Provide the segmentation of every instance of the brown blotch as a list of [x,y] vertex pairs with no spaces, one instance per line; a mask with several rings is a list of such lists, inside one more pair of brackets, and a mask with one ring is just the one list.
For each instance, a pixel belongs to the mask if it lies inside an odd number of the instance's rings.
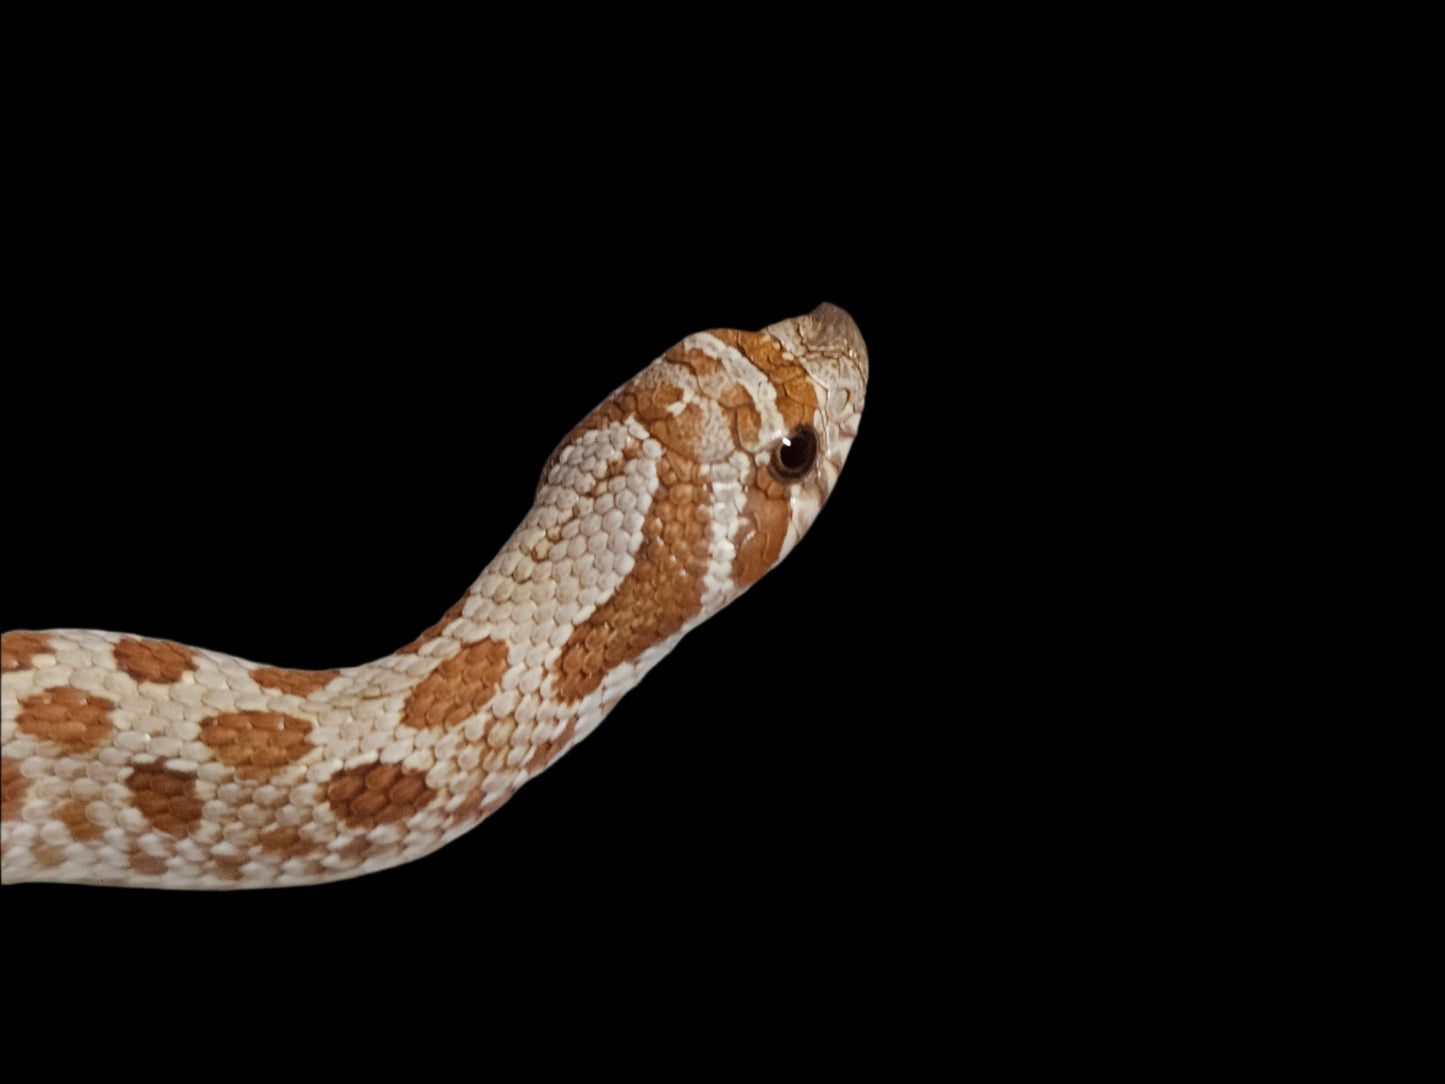
[[140,874],[158,876],[164,874],[167,868],[165,859],[139,851],[130,853],[128,864],[131,870]]
[[715,329],[708,333],[740,352],[769,379],[775,390],[777,403],[785,425],[790,429],[806,422],[811,424],[819,407],[814,386],[806,371],[796,359],[784,359],[784,348],[778,340],[763,332],[749,332],[730,329]]
[[115,701],[68,687],[59,687],[21,699],[16,720],[18,728],[33,737],[61,743],[69,754],[84,752],[96,747],[106,740],[113,727],[108,713],[116,707]]
[[347,843],[331,852],[349,860],[360,860],[370,858],[383,858],[399,852],[400,848],[396,843],[382,844],[374,843],[364,835],[351,839]]
[[213,851],[208,854],[209,860],[206,865],[206,872],[213,874],[223,880],[237,883],[245,878],[241,868],[252,860],[248,848],[240,848],[237,853],[224,853],[218,854]]
[[239,867],[249,860],[248,856],[213,856],[212,862],[208,865],[207,872],[211,873],[223,880],[237,882],[243,880],[244,876]]
[[736,553],[732,567],[732,578],[740,588],[749,586],[770,569],[778,559],[791,518],[790,504],[786,487],[764,472],[759,472],[757,480],[748,490],[739,528],[733,540]]
[[641,545],[634,555],[634,566],[609,599],[597,606],[590,618],[573,630],[554,670],[556,691],[563,702],[576,702],[598,687],[608,671],[680,631],[683,623],[700,612],[711,538],[710,491],[698,477],[695,463],[685,456],[667,450],[657,463],[659,486],[643,524]]
[[319,858],[308,858],[303,861],[300,869],[296,871],[297,875],[304,877],[324,877],[334,875],[335,871],[328,869]]
[[69,800],[60,804],[53,812],[57,819],[66,824],[72,838],[77,841],[84,842],[99,838],[102,833],[101,828],[90,821],[86,814],[85,803],[75,800]]
[[467,599],[465,596],[446,611],[441,619],[410,643],[398,650],[397,654],[415,654],[421,647],[442,635],[447,626],[458,618],[462,616]]
[[113,653],[118,667],[137,681],[168,683],[177,681],[188,671],[193,669],[195,654],[191,649],[169,641],[123,638],[114,646]]
[[185,837],[193,826],[200,822],[203,804],[195,795],[196,773],[171,770],[158,764],[136,765],[124,783],[132,793],[134,803],[155,829],[177,838]]
[[201,720],[200,739],[214,749],[222,762],[237,769],[244,778],[266,779],[278,768],[301,759],[315,747],[307,739],[313,723],[303,719],[282,713],[263,711],[245,711],[212,716]]
[[642,422],[649,423],[673,416],[670,408],[684,398],[683,389],[671,381],[644,373],[628,385],[619,397]]
[[461,804],[447,815],[450,828],[465,824],[473,826],[492,814],[508,802],[515,791],[510,789],[488,798],[480,786],[470,789]]
[[32,847],[30,853],[40,867],[46,869],[55,868],[65,861],[63,852],[60,848],[45,844],[40,844]]
[[534,748],[531,756],[525,766],[531,774],[539,773],[549,765],[553,759],[565,749],[575,734],[575,716],[567,721],[561,732],[548,742],[538,743]]
[[479,785],[469,791],[461,804],[447,815],[449,824],[453,826],[466,823],[478,822],[482,819],[481,808],[483,803],[484,793]]
[[19,819],[22,806],[31,781],[21,774],[21,762],[18,758],[0,757],[0,820],[7,821]]
[[717,403],[732,419],[734,442],[739,448],[755,448],[761,443],[761,417],[751,393],[740,384],[733,383],[717,398]]
[[423,809],[435,798],[437,792],[425,784],[425,772],[407,770],[397,765],[368,764],[339,772],[327,783],[324,799],[341,822],[353,828],[370,829],[379,825],[407,819]]
[[752,393],[741,384],[734,382],[722,391],[716,399],[718,405],[728,410],[733,410],[754,405]]
[[43,633],[17,631],[0,634],[0,672],[11,672],[30,668],[34,655],[50,651],[49,641]]
[[704,413],[698,402],[691,402],[678,413],[649,421],[648,428],[652,436],[666,448],[695,459],[704,423]]
[[273,826],[260,833],[259,842],[264,852],[281,854],[287,859],[312,854],[325,849],[325,845],[303,838],[296,827]]
[[339,856],[348,859],[364,859],[375,848],[365,835],[355,837],[333,852]]
[[724,367],[719,360],[699,349],[686,347],[679,342],[664,354],[664,360],[688,368],[697,376],[706,376],[721,372]]
[[[618,401],[628,408],[628,412],[642,422],[652,436],[667,448],[695,457],[699,437],[703,430],[705,416],[701,405],[694,400],[677,411],[671,409],[684,399],[686,393],[674,382],[675,377],[659,374],[657,370],[650,368],[642,373],[617,396]],[[696,354],[702,361],[717,363],[695,351],[688,351],[686,357]],[[703,371],[696,365],[688,365],[696,372]]]
[[341,673],[336,669],[317,671],[287,669],[270,667],[260,667],[250,672],[252,679],[262,688],[278,690],[282,692],[304,697],[323,688]]
[[437,728],[447,729],[466,721],[496,695],[502,677],[508,668],[508,645],[485,639],[464,646],[458,654],[444,661],[419,684],[407,700],[400,720],[402,724],[418,729]]

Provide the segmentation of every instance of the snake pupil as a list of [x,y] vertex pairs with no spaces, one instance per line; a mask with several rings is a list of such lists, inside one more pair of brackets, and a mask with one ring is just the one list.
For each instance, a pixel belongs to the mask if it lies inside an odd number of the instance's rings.
[[811,469],[816,460],[818,448],[818,435],[811,425],[804,424],[796,428],[774,448],[769,469],[780,482],[792,482],[801,478]]

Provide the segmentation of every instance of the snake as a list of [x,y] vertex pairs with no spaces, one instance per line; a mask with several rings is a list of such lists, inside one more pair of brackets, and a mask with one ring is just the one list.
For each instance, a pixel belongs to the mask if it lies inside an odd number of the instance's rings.
[[93,630],[9,631],[0,636],[0,879],[176,889],[233,889],[311,885],[360,876],[419,859],[471,830],[593,730],[682,637],[743,593],[794,548],[831,495],[859,429],[868,374],[868,351],[855,322],[842,308],[827,304],[753,332],[717,328],[685,337],[604,400],[566,436],[547,460],[529,513],[464,596],[428,629],[386,658],[354,667],[316,671],[269,666],[163,639]]

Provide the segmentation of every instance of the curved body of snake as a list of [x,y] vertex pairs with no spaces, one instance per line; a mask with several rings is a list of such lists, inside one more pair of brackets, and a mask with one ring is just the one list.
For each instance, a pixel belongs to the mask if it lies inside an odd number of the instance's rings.
[[683,635],[727,604],[787,554],[812,522],[838,477],[859,425],[867,376],[867,351],[853,321],[840,308],[827,306],[756,332],[717,330],[687,337],[605,400],[569,434],[546,463],[532,510],[461,600],[430,630],[385,659],[336,671],[291,671],[162,640],[98,631],[7,632],[0,641],[1,843],[4,882],[54,881],[178,888],[236,888],[310,884],[360,875],[421,857],[470,829],[589,732]]

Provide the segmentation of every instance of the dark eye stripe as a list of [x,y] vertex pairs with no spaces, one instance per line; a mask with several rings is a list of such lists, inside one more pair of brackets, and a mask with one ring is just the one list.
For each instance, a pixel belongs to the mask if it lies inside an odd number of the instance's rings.
[[819,444],[817,433],[811,425],[804,424],[797,427],[774,447],[769,466],[770,471],[777,480],[786,483],[795,482],[807,474],[816,462]]

